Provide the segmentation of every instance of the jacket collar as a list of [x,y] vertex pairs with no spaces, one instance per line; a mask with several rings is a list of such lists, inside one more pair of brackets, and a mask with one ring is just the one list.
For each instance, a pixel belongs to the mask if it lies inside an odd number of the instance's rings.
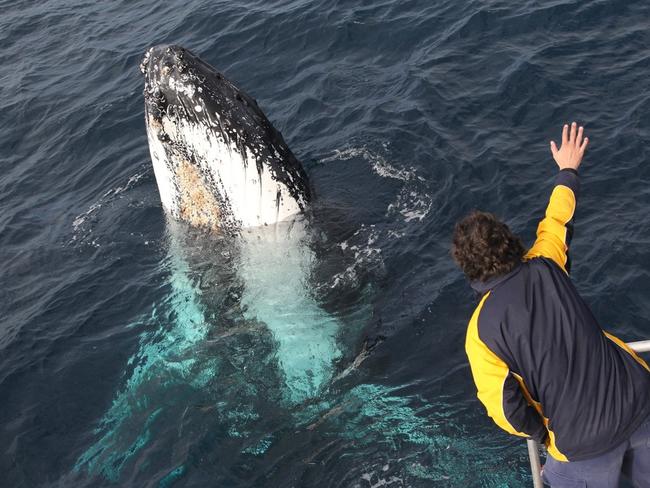
[[473,289],[482,295],[491,290],[501,283],[507,280],[519,272],[521,268],[521,264],[519,264],[511,271],[509,273],[492,278],[486,281],[472,281],[470,284]]

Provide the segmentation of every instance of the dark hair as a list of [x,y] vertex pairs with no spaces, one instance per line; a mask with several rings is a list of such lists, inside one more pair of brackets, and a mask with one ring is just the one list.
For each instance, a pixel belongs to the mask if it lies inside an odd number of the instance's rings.
[[507,225],[496,218],[493,214],[479,211],[474,211],[457,223],[454,230],[451,253],[455,261],[471,281],[486,281],[492,278],[508,273],[518,265],[522,260],[525,250],[519,237],[513,234]]

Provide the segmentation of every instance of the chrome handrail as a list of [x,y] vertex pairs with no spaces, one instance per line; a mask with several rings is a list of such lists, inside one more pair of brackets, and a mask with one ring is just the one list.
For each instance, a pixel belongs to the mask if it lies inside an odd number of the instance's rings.
[[[527,445],[533,480],[533,484],[534,488],[543,488],[543,485],[541,473],[541,461],[539,453],[539,443],[532,439],[527,439]],[[645,352],[650,352],[650,340],[646,340],[642,341],[639,341],[627,343],[627,346],[638,353]]]
[[636,352],[650,352],[650,340],[643,340],[645,341],[640,341],[627,343],[628,346]]

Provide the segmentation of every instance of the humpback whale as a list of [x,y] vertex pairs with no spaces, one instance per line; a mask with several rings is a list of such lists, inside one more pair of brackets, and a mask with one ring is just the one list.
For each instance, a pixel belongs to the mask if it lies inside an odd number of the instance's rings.
[[313,395],[329,375],[333,360],[340,356],[336,342],[337,320],[324,312],[306,289],[313,257],[309,245],[309,235],[303,214],[311,198],[307,175],[299,162],[254,100],[213,68],[186,49],[178,46],[155,46],[147,51],[141,64],[145,80],[145,118],[152,163],[163,207],[172,218],[212,232],[226,232],[238,235],[239,273],[245,284],[241,300],[245,317],[263,323],[272,333],[278,345],[277,356],[289,391],[288,398],[297,401]]
[[194,226],[216,229],[233,230],[272,224],[285,220],[304,211],[310,199],[309,184],[304,170],[279,133],[268,120],[255,100],[239,89],[221,74],[184,48],[177,46],[159,46],[148,49],[141,66],[145,79],[145,104],[147,133],[154,170],[163,206],[174,218],[183,220]]
[[[168,297],[154,305],[156,329],[142,334],[138,350],[130,360],[124,381],[94,433],[95,441],[77,460],[76,468],[117,481],[124,466],[155,438],[155,430],[166,428],[164,418],[180,418],[181,427],[192,404],[183,404],[187,395],[173,392],[190,388],[203,405],[199,409],[212,411],[233,438],[243,438],[260,416],[253,406],[263,401],[288,411],[317,399],[335,378],[337,363],[344,355],[339,340],[342,319],[324,309],[311,291],[309,284],[315,259],[307,212],[312,193],[304,169],[254,100],[217,71],[189,51],[177,46],[159,46],[148,49],[140,66],[145,78],[145,123],[153,169],[162,205],[168,217]],[[272,441],[259,435],[246,438],[241,452],[263,452]],[[222,270],[211,285],[202,275],[210,259]],[[223,306],[226,296],[232,296],[237,306]]]

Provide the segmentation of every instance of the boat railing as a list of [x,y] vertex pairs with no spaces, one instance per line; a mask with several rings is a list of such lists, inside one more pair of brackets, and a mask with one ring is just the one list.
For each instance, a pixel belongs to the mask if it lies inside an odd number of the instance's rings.
[[[527,445],[530,462],[534,488],[543,488],[543,485],[541,471],[541,463],[539,451],[540,449],[539,443],[532,439],[527,439]],[[626,343],[631,349],[638,353],[643,353],[650,352],[650,340],[646,340],[642,341]]]

